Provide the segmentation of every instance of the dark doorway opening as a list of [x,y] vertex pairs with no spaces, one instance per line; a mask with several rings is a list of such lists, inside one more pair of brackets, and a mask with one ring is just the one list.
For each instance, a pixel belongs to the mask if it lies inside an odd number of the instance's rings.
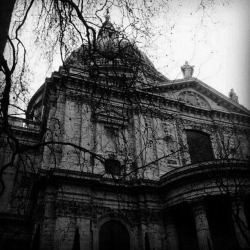
[[199,250],[198,242],[195,223],[193,214],[190,206],[189,205],[184,203],[176,207],[174,212],[175,216],[175,222],[176,224],[179,243],[179,250]]
[[117,221],[113,220],[112,220],[103,224],[100,230],[99,237],[99,250],[130,250],[130,239],[129,234],[127,230],[123,224]]
[[211,197],[208,199],[207,208],[208,208],[207,212],[210,231],[211,234],[214,247],[214,250],[233,250],[238,249],[238,246],[234,228],[232,217],[231,208],[231,204],[229,200],[225,197],[219,196],[221,197]]

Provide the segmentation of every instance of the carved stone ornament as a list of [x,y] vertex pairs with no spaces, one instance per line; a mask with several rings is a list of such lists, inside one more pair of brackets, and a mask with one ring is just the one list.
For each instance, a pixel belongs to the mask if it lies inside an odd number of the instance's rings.
[[74,215],[79,216],[90,216],[94,217],[98,214],[102,214],[109,213],[111,210],[111,208],[102,206],[99,206],[91,204],[78,201],[62,200],[55,202],[55,206],[56,216],[66,216],[74,214]]
[[198,107],[210,108],[207,102],[201,96],[194,92],[190,91],[185,91],[181,93],[180,92],[178,100],[183,101],[190,105]]
[[204,123],[198,123],[200,122],[185,119],[184,118],[182,122],[184,126],[183,129],[183,130],[186,129],[192,129],[201,131],[212,134],[213,133],[215,133],[215,130],[213,125]]
[[174,134],[174,132],[173,125],[172,125],[169,123],[163,122],[162,125],[163,130],[165,134],[165,135],[169,135],[173,136]]
[[188,65],[190,64],[186,61],[184,65],[182,67],[181,65],[181,70],[183,74],[184,79],[185,78],[188,78],[192,77],[194,70],[194,66]]
[[229,98],[233,101],[237,103],[239,103],[238,98],[238,97],[232,88],[231,91],[229,93]]
[[115,124],[119,126],[127,126],[128,124],[128,118],[124,116],[124,115],[117,111],[113,109],[108,111],[103,110],[94,113],[92,118],[93,118],[94,121],[104,123]]

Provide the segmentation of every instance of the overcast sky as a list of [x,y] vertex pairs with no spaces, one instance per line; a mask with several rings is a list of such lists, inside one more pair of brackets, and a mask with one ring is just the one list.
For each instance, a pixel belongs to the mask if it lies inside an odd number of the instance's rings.
[[[195,66],[194,76],[217,90],[227,96],[232,87],[239,98],[239,103],[250,109],[250,103],[249,99],[250,91],[250,21],[249,13],[250,7],[250,0],[221,0],[219,5],[208,6],[204,11],[196,8],[202,0],[173,0],[169,2],[169,10],[162,16],[158,15],[152,20],[161,35],[154,37],[152,44],[139,44],[143,51],[147,54],[158,70],[171,79],[175,79],[182,78],[180,67],[188,60],[190,64]],[[58,70],[61,63],[59,58],[56,58],[52,68],[46,70],[46,63],[41,56],[38,56],[38,50],[34,49],[32,58],[33,74],[31,92],[34,92],[43,83],[46,76],[49,77],[52,71]],[[118,22],[115,11],[111,9],[111,21]],[[223,5],[223,2],[228,2],[228,4]],[[33,54],[37,54],[36,58]]]
[[156,41],[158,45],[153,61],[157,68],[171,79],[182,78],[180,67],[186,61],[195,66],[194,75],[204,82],[217,90],[227,96],[232,87],[238,96],[240,104],[250,108],[250,34],[250,20],[249,16],[250,4],[250,0],[241,0],[229,1],[229,5],[224,5],[214,6],[206,10],[207,15],[203,16],[203,12],[196,11],[197,1],[193,1],[173,1],[177,11],[174,15],[176,16],[174,29],[167,30],[165,37],[161,37]]

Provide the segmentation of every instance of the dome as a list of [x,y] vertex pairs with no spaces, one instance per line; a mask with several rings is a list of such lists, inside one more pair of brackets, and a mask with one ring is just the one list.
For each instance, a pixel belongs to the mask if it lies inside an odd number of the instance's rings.
[[169,80],[166,77],[156,70],[153,64],[144,52],[140,51],[136,45],[129,41],[130,40],[117,30],[116,30],[110,20],[109,16],[106,16],[106,19],[98,33],[95,46],[92,44],[90,49],[90,45],[83,44],[81,47],[72,52],[70,56],[65,60],[66,65],[70,67],[74,66],[83,70],[88,71],[89,74],[101,76],[114,75],[116,78],[120,75],[135,79],[135,74],[136,76],[137,85],[149,86],[153,86],[160,82],[165,82]]

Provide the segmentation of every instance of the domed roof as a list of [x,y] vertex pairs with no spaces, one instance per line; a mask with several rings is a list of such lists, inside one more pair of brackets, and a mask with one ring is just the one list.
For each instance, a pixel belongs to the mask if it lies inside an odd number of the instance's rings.
[[142,85],[155,85],[160,82],[169,81],[166,77],[156,70],[153,64],[149,59],[144,52],[140,51],[137,46],[129,41],[122,33],[115,29],[113,25],[110,21],[109,15],[106,15],[106,19],[99,31],[96,40],[96,46],[91,46],[84,44],[79,48],[72,52],[70,56],[65,60],[66,65],[81,68],[90,72],[94,70],[101,76],[104,70],[106,74],[112,72],[117,76],[117,73],[125,75],[133,75],[136,73],[137,77],[139,76]]

